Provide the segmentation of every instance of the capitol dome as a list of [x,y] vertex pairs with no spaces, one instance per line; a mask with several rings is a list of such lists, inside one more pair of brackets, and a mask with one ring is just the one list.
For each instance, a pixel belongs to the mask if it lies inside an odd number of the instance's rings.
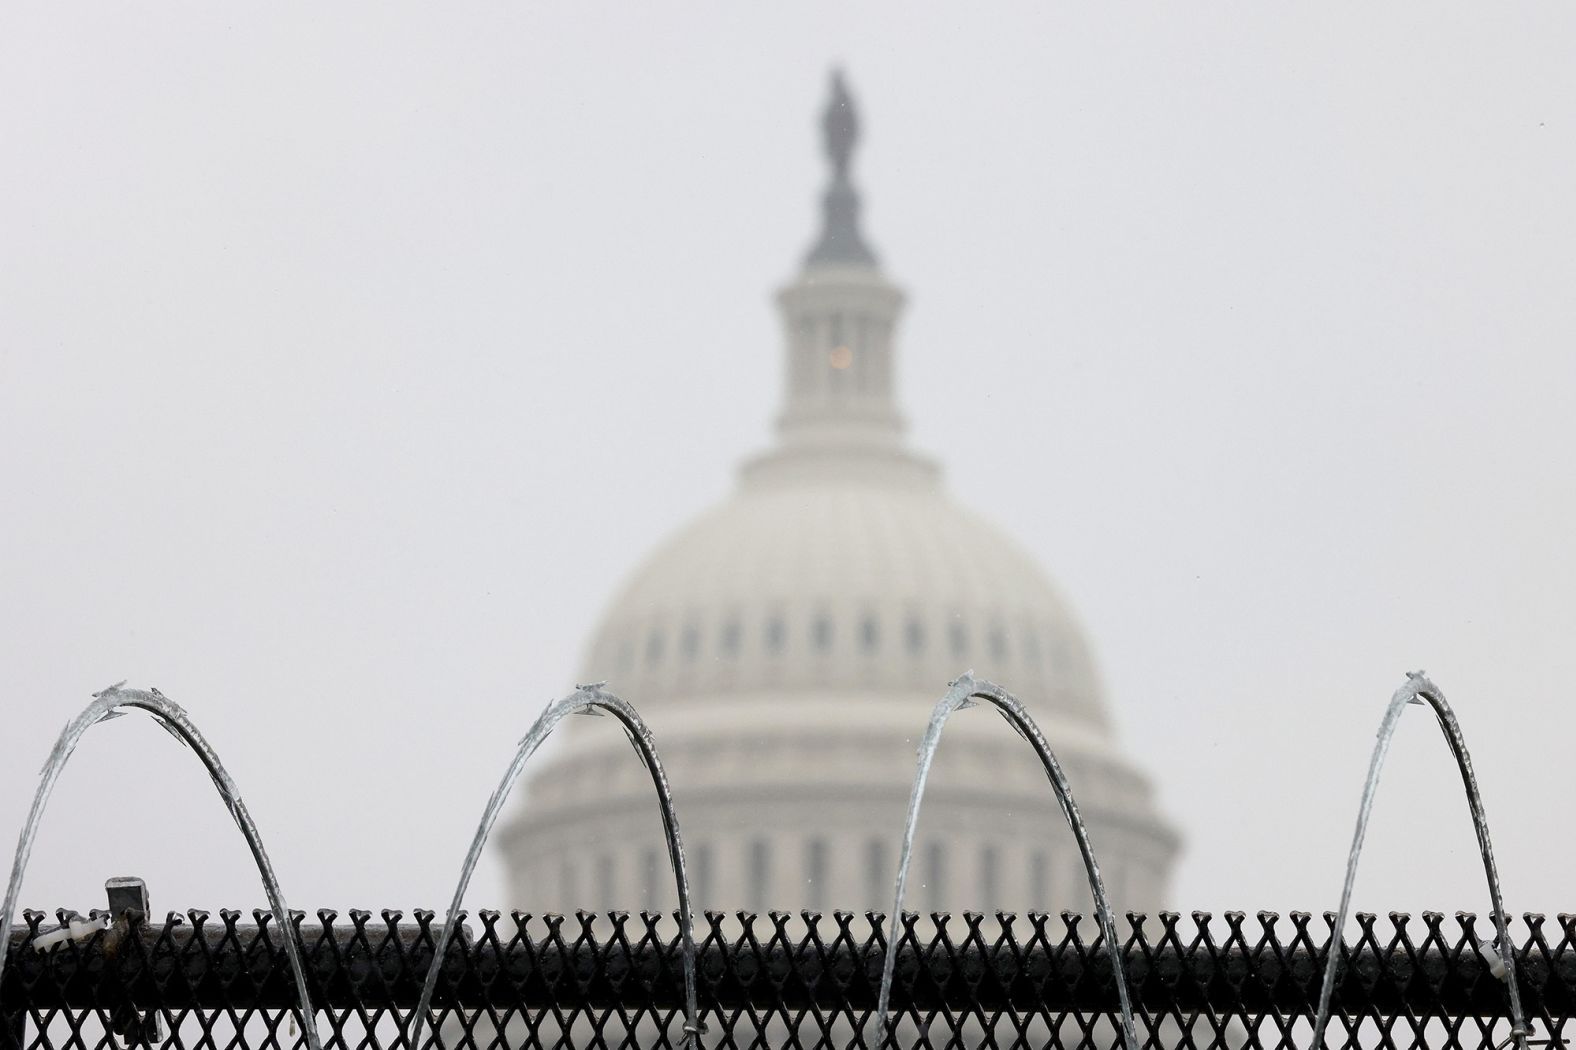
[[[785,328],[786,395],[775,447],[743,464],[736,494],[662,543],[615,596],[589,645],[581,681],[600,681],[637,706],[654,732],[675,793],[697,909],[888,909],[917,740],[948,681],[969,669],[1017,694],[1045,732],[1078,796],[1114,902],[1125,909],[1161,906],[1179,842],[1154,805],[1150,783],[1117,747],[1090,646],[1068,604],[1025,550],[946,493],[937,465],[907,447],[894,395],[894,331],[904,297],[886,280],[862,235],[849,165],[857,128],[847,92],[837,80],[823,128],[834,175],[823,202],[824,226],[798,277],[777,297]],[[1036,757],[1001,721],[980,710],[949,722],[922,813],[908,905],[928,910],[1087,910],[1089,900],[1080,861]],[[576,718],[528,781],[527,802],[503,835],[515,901],[534,910],[672,908],[673,890],[649,779],[613,726]]]
[[619,593],[591,646],[585,671],[608,670],[623,692],[651,703],[855,685],[865,690],[935,693],[962,669],[977,666],[1036,700],[1038,711],[1103,733],[1106,723],[1099,687],[1081,628],[1031,557],[994,528],[947,497],[936,479],[884,478],[876,472],[857,480],[812,476],[745,485],[738,496],[698,519],[663,545]]

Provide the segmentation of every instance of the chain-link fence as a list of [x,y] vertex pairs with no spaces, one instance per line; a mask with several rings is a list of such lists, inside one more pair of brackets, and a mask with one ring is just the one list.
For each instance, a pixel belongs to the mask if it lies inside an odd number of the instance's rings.
[[[1112,960],[1091,919],[1075,915],[903,916],[890,1023],[883,1033],[872,1018],[887,932],[880,915],[711,914],[697,921],[698,976],[706,1047],[858,1047],[880,1040],[901,1047],[1104,1047],[1119,1045]],[[16,929],[0,986],[0,1047],[4,1050],[98,1050],[151,1043],[191,1050],[294,1050],[305,1045],[281,930],[266,912],[170,915],[161,925],[130,910],[105,929],[102,913],[42,951],[32,943],[76,916],[30,912]],[[674,1047],[684,1044],[684,994],[677,921],[662,915],[535,915],[482,912],[468,920],[445,957],[432,1026],[424,1031],[423,1047],[474,1050],[528,1047]],[[1164,914],[1128,917],[1123,952],[1143,1044],[1152,1047],[1307,1047],[1333,916]],[[1467,914],[1361,915],[1343,953],[1328,1046],[1494,1048],[1508,1039],[1507,990],[1490,944],[1492,925]],[[323,912],[313,920],[295,916],[322,1040],[334,1050],[405,1048],[408,1027],[439,927],[431,912]],[[1535,1039],[1559,1046],[1576,1002],[1576,916],[1526,916],[1514,925],[1517,979]]]

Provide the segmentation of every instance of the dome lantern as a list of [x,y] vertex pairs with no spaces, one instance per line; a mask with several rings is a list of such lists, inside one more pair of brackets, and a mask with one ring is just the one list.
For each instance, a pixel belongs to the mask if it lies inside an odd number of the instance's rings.
[[824,148],[832,169],[831,183],[823,197],[823,228],[800,273],[777,297],[784,333],[784,406],[777,420],[778,447],[747,463],[742,471],[746,486],[843,477],[863,483],[931,484],[938,475],[934,464],[903,447],[905,423],[896,403],[895,334],[905,296],[883,276],[859,229],[859,198],[849,176],[859,125],[853,99],[840,72],[833,72],[831,96],[822,120]]

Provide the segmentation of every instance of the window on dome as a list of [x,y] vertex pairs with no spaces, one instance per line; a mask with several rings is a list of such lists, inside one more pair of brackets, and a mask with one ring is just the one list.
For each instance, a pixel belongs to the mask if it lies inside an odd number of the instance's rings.
[[814,323],[809,317],[799,319],[798,327],[798,352],[790,355],[790,364],[794,373],[794,389],[803,389],[813,385],[815,356]]
[[660,867],[657,849],[647,848],[642,853],[642,865],[643,899],[648,910],[657,911],[661,905]]
[[829,331],[831,337],[825,360],[830,367],[827,371],[827,388],[835,395],[846,395],[853,377],[850,373],[850,367],[854,362],[855,355],[853,349],[847,342],[843,317],[839,314],[833,314]]
[[852,341],[854,352],[854,386],[860,393],[869,391],[870,365],[871,356],[868,352],[867,321],[863,315],[857,314],[852,319],[853,334]]
[[737,655],[741,637],[741,629],[737,620],[729,620],[723,627],[721,635],[721,649],[724,654],[730,657]]
[[660,632],[653,632],[648,639],[646,649],[646,663],[648,667],[653,667],[661,660],[664,642]]
[[603,854],[597,860],[597,897],[596,906],[602,908],[610,907],[618,898],[615,884],[616,872],[615,858],[610,854]]
[[560,903],[567,911],[583,903],[575,866],[570,860],[564,860],[560,866],[560,882],[561,886]]
[[1050,891],[1049,860],[1044,851],[1035,851],[1030,858],[1030,900],[1029,905],[1032,910],[1046,910],[1049,906]]
[[767,621],[765,632],[765,641],[768,652],[775,654],[780,653],[784,647],[786,635],[786,629],[783,620],[779,617],[774,617]]
[[712,851],[709,843],[702,842],[695,845],[690,855],[689,870],[693,872],[693,876],[691,889],[696,911],[703,909],[712,898]]
[[1002,909],[999,880],[999,854],[996,847],[988,845],[982,851],[980,862],[980,881],[982,902],[986,909],[992,911]]
[[943,910],[945,895],[946,859],[945,846],[940,842],[932,842],[927,849],[926,858],[926,871],[927,907],[929,911],[938,912]]
[[770,842],[763,838],[757,838],[750,843],[748,893],[751,910],[757,913],[763,913],[767,911],[770,887],[770,867],[771,863]]
[[1040,649],[1038,641],[1031,625],[1025,624],[1021,637],[1021,649],[1025,660],[1031,667],[1038,668],[1040,664]]
[[633,644],[627,639],[619,645],[615,665],[620,673],[629,671],[633,665]]
[[829,853],[827,841],[821,838],[815,838],[808,841],[806,857],[806,876],[809,905],[812,910],[821,910],[825,908],[827,900],[828,862]]
[[887,846],[884,839],[877,837],[868,840],[866,846],[866,861],[867,897],[872,908],[878,908],[890,904],[890,895],[892,891],[887,872]]
[[910,619],[906,625],[905,637],[908,651],[914,655],[920,655],[924,649],[924,631],[922,623],[916,619]]
[[693,625],[689,625],[684,628],[681,638],[681,650],[683,658],[686,663],[694,662],[699,650],[699,630]]
[[999,626],[994,626],[991,630],[989,637],[989,647],[991,659],[998,662],[1005,661],[1007,657],[1007,645],[1005,631]]
[[814,622],[812,630],[815,647],[818,651],[824,653],[830,651],[832,644],[832,625],[830,619],[825,616],[818,616]]
[[861,627],[861,640],[864,650],[868,653],[875,653],[879,647],[879,626],[875,616],[867,616],[863,621]]
[[952,656],[957,659],[966,659],[968,648],[968,642],[966,629],[962,623],[954,621],[950,626],[949,635]]

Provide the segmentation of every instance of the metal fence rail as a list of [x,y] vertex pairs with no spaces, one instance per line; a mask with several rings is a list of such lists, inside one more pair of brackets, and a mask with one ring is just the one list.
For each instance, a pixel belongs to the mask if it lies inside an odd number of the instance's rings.
[[[266,912],[171,915],[160,925],[130,910],[109,927],[39,952],[30,943],[72,915],[32,913],[15,929],[0,987],[0,1050],[97,1050],[151,1043],[191,1050],[294,1050],[304,1044],[295,1021],[297,1001],[279,927]],[[682,1046],[684,993],[675,918],[648,914],[541,916],[481,912],[466,923],[446,954],[426,1049]],[[887,1045],[922,1047],[1088,1047],[1120,1045],[1111,959],[1093,920],[1075,915],[917,916],[903,916]],[[1334,915],[1129,915],[1123,949],[1143,1044],[1154,1047],[1307,1047]],[[872,1045],[881,1035],[872,1017],[886,944],[886,922],[878,915],[709,914],[697,921],[698,975],[706,1047],[842,1047]],[[1491,925],[1470,915],[1359,915],[1357,936],[1344,946],[1328,1046],[1494,1048],[1509,1035],[1507,986],[1495,974]],[[322,912],[313,921],[294,915],[325,1046],[341,1050],[401,1050],[439,930],[431,912]],[[1566,1021],[1576,1014],[1576,916],[1527,916],[1513,925],[1519,990],[1537,1039],[1562,1046]]]

